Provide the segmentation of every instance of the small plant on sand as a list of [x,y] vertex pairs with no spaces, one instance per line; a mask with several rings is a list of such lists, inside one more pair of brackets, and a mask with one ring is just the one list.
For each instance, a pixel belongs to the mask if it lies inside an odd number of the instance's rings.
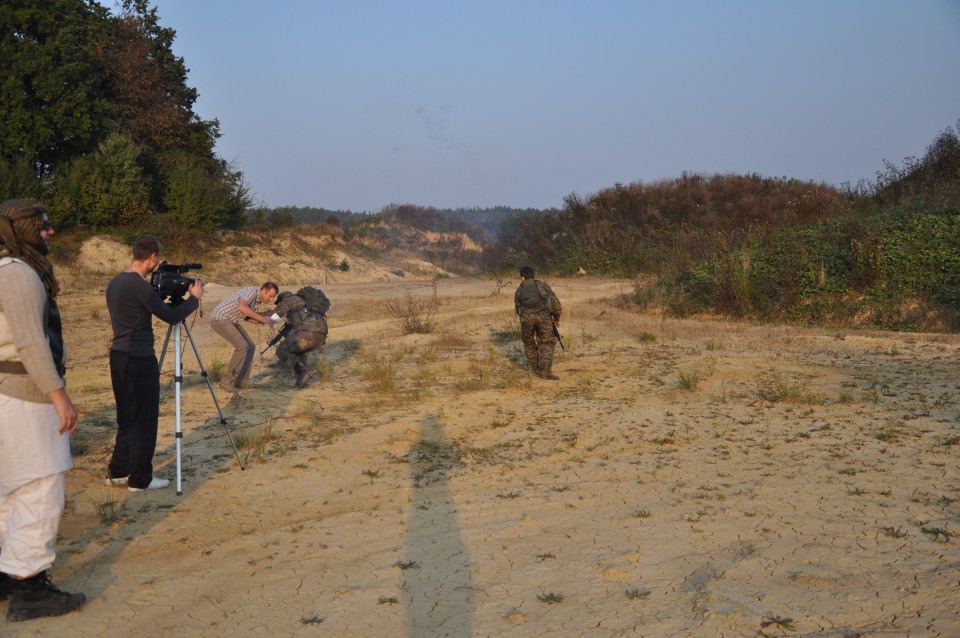
[[635,339],[642,344],[647,344],[655,342],[657,338],[656,334],[648,331],[643,331],[636,335],[635,334]]
[[317,371],[322,381],[327,381],[332,378],[334,368],[333,363],[321,358],[319,358],[314,361],[313,366]]
[[893,528],[892,526],[882,527],[881,529],[885,536],[893,538],[903,538],[907,536],[907,532],[902,531],[902,527]]
[[363,379],[372,383],[373,387],[381,392],[388,393],[392,393],[396,388],[398,366],[378,357],[374,357],[365,368],[361,370],[361,375]]
[[273,432],[273,423],[272,418],[268,423],[257,432],[252,434],[248,432],[243,432],[236,436],[236,443],[239,449],[244,452],[244,460],[251,460],[264,461],[267,455],[268,444],[278,438]]
[[792,382],[788,379],[778,378],[774,383],[768,398],[773,401],[806,405],[818,405],[824,402],[803,383]]
[[223,374],[226,368],[226,363],[217,359],[216,359],[206,367],[211,382],[216,383],[220,382],[223,378]]
[[435,318],[440,306],[440,301],[437,295],[437,284],[435,280],[432,284],[432,295],[426,297],[416,296],[412,294],[408,287],[404,287],[404,294],[401,298],[388,300],[384,306],[388,314],[404,335],[413,333],[422,334],[433,332]]
[[875,433],[873,437],[880,441],[890,443],[896,443],[899,439],[899,433],[897,428],[892,426],[886,426]]
[[700,375],[696,372],[686,372],[680,371],[678,382],[680,388],[686,390],[691,391],[696,390],[700,380]]
[[472,363],[464,376],[456,381],[455,386],[459,391],[474,391],[482,389],[489,377],[489,368],[476,363]]
[[444,353],[450,353],[460,349],[466,348],[470,346],[470,341],[465,335],[446,332],[439,335],[435,345]]
[[628,599],[633,600],[645,599],[649,597],[651,593],[651,591],[647,589],[637,588],[632,589],[626,589],[626,595]]
[[541,593],[537,595],[538,600],[542,602],[550,604],[554,604],[563,602],[564,598],[563,593],[551,592]]
[[954,534],[946,528],[934,527],[922,527],[921,529],[922,533],[932,536],[934,541],[938,541],[943,536],[943,542],[949,542],[951,538]]
[[303,624],[319,624],[324,622],[325,618],[317,615],[313,615],[311,616],[305,616],[301,618],[300,622]]
[[100,499],[94,498],[93,501],[97,517],[101,524],[110,525],[119,521],[124,517],[123,507],[116,497],[107,496]]
[[493,296],[499,295],[503,288],[510,285],[511,281],[504,281],[500,274],[496,274],[495,278],[496,277],[493,291],[490,293],[492,297]]
[[761,635],[765,635],[762,630],[772,626],[783,631],[787,630],[791,631],[795,630],[793,619],[788,617],[782,617],[778,615],[776,616],[768,616],[763,618],[760,624],[761,631]]
[[954,446],[960,444],[960,436],[954,435],[944,440],[941,444],[943,446]]

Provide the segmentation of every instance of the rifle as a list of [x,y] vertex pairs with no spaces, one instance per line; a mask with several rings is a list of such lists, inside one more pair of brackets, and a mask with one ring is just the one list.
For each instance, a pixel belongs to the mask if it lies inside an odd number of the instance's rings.
[[289,323],[285,323],[279,330],[273,338],[269,341],[267,345],[261,353],[262,356],[268,349],[272,347],[284,338],[292,329],[292,325]]
[[554,335],[557,339],[561,346],[561,350],[566,350],[564,345],[556,323],[552,321],[552,330]]

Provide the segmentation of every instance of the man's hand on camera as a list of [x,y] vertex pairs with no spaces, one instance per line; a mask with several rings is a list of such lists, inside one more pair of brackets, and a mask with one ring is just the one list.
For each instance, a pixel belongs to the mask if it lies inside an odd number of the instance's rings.
[[204,293],[203,284],[201,278],[197,277],[188,289],[190,295],[198,299],[201,299]]

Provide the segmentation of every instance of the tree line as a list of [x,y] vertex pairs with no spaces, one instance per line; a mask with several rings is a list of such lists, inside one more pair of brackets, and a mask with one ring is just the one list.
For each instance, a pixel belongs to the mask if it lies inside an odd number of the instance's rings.
[[894,329],[939,328],[960,330],[960,123],[941,132],[920,158],[907,158],[900,166],[887,161],[874,180],[837,188],[824,184],[756,175],[688,175],[648,184],[615,185],[584,199],[574,193],[566,197],[563,209],[509,218],[497,244],[487,249],[490,266],[503,269],[530,262],[543,271],[572,276],[582,267],[589,273],[638,277],[631,302],[679,316],[700,312],[747,318],[841,325],[854,323]]
[[134,227],[142,230],[239,228],[252,201],[241,171],[234,169],[213,151],[220,133],[218,120],[204,120],[192,110],[198,94],[187,82],[188,71],[183,59],[172,52],[175,30],[161,26],[156,9],[149,9],[147,0],[122,0],[115,15],[93,0],[5,0],[0,6],[0,56],[5,70],[0,90],[0,197],[35,197],[45,202],[51,218],[60,230],[81,227],[95,230]]

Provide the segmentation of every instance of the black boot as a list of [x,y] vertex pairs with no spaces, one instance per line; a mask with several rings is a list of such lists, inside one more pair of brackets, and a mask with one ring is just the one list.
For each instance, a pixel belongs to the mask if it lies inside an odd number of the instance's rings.
[[7,599],[11,595],[13,584],[14,579],[8,576],[7,574],[0,572],[0,601]]
[[69,593],[60,591],[51,581],[45,571],[35,576],[21,580],[14,579],[7,615],[7,620],[11,622],[21,621],[44,617],[50,617],[63,615],[80,608],[86,601],[86,596],[81,593]]

